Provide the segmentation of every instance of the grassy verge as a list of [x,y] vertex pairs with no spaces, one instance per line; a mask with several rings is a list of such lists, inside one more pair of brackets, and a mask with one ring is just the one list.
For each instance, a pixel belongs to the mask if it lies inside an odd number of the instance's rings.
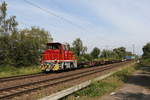
[[150,58],[148,59],[142,59],[141,61],[141,65],[146,66],[150,66]]
[[22,67],[16,68],[17,67],[9,66],[0,66],[0,77],[7,77],[11,76],[22,75],[36,73],[40,72],[40,70],[38,66]]
[[93,99],[99,97],[107,93],[109,93],[113,91],[117,88],[119,87],[128,80],[128,77],[136,70],[137,66],[138,65],[134,65],[132,66],[128,66],[126,67],[122,70],[118,72],[117,72],[111,76],[105,79],[100,81],[94,82],[88,87],[77,92],[72,95],[65,98],[63,99],[66,100],[88,100],[92,99],[96,100],[98,99]]

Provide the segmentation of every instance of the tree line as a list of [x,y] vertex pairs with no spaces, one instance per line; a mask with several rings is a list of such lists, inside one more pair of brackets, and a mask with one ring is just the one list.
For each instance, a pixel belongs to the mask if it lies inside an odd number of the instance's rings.
[[83,43],[81,39],[80,38],[76,38],[78,39],[74,40],[72,44],[71,45],[71,46],[67,43],[71,49],[73,52],[74,50],[75,55],[77,56],[78,60],[83,61],[100,60],[104,59],[102,60],[121,60],[125,58],[125,56],[133,56],[135,55],[131,53],[133,52],[126,51],[126,48],[124,47],[114,48],[113,50],[103,49],[102,51],[97,47],[93,48],[93,50],[89,53],[85,52],[87,51],[87,47],[83,45]]

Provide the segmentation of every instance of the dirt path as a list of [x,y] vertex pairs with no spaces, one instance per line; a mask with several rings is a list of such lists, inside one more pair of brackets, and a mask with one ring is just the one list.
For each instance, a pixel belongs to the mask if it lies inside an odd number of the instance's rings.
[[115,91],[100,98],[99,100],[150,100],[150,67],[143,67],[133,75],[131,77],[128,82],[124,84],[121,88]]

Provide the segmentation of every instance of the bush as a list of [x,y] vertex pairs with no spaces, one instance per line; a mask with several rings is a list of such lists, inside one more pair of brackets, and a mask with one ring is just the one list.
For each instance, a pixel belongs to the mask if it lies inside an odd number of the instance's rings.
[[142,59],[141,61],[141,64],[145,66],[150,66],[150,58],[146,59]]

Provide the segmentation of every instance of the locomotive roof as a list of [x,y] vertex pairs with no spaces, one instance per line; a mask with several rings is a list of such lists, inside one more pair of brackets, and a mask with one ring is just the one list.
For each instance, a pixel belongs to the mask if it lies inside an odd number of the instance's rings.
[[62,45],[62,44],[58,42],[55,42],[51,43],[47,43],[47,45],[55,44],[58,45]]

